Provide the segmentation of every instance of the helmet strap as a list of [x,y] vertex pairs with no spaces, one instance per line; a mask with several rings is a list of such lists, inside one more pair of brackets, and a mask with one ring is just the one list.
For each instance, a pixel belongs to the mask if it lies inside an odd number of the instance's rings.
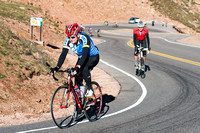
[[80,34],[79,32],[76,36],[79,38],[80,38]]

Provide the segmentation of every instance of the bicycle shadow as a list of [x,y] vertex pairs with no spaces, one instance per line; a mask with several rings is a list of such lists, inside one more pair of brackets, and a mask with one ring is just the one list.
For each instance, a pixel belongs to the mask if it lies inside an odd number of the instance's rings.
[[[102,104],[101,115],[99,119],[100,119],[108,112],[109,108],[109,106],[107,104],[115,100],[115,97],[111,95],[104,94],[103,96],[102,94]],[[75,125],[79,122],[83,121],[83,120],[87,119],[83,113],[79,118],[80,119],[75,120],[77,121],[72,124],[71,125],[71,126]]]
[[115,97],[111,95],[104,94],[102,97],[102,106],[101,117],[105,115],[108,111],[109,110],[109,106],[107,104],[115,100]]
[[150,71],[151,70],[149,65],[145,65],[145,72]]

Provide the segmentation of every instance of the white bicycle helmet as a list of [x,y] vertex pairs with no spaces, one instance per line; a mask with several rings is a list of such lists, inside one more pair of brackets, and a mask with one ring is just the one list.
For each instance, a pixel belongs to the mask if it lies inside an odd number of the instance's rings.
[[137,25],[139,28],[143,28],[144,26],[144,25],[143,21],[139,21]]

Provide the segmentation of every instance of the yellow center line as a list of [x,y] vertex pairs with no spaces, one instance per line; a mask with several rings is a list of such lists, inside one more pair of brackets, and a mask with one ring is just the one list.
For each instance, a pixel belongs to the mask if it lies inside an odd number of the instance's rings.
[[[150,51],[151,54],[159,55],[160,56],[175,60],[187,63],[198,66],[200,66],[200,63],[198,62],[193,61],[181,58],[169,55],[161,53],[154,51]],[[127,42],[127,45],[131,47],[134,47],[133,43],[132,45],[133,39],[131,39],[131,40]]]

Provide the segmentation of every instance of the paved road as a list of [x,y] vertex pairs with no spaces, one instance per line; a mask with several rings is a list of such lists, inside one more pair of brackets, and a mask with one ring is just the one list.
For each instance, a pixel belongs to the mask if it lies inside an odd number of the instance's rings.
[[[98,45],[100,50],[101,62],[97,65],[108,73],[114,76],[119,82],[121,86],[121,90],[119,96],[115,99],[107,99],[107,106],[103,109],[108,112],[103,118],[95,122],[91,122],[83,121],[78,124],[63,130],[56,128],[52,121],[38,123],[4,128],[0,128],[0,132],[12,132],[23,131],[36,132],[69,132],[98,132],[131,133],[136,132],[147,133],[151,132],[178,133],[176,132],[184,133],[193,132],[195,133],[200,132],[200,85],[200,60],[198,57],[200,50],[198,47],[190,47],[168,42],[162,39],[153,37],[151,40],[152,53],[148,57],[146,64],[151,70],[146,72],[146,76],[145,80],[135,76],[135,71],[133,67],[133,48],[126,42],[130,42],[131,37],[131,33],[127,33],[123,38],[121,35],[112,34],[110,35],[102,33],[102,37],[99,38],[106,41]],[[150,34],[155,34],[155,30],[150,30]],[[180,38],[180,35],[174,35],[173,38]],[[111,30],[112,28],[105,28]]]

